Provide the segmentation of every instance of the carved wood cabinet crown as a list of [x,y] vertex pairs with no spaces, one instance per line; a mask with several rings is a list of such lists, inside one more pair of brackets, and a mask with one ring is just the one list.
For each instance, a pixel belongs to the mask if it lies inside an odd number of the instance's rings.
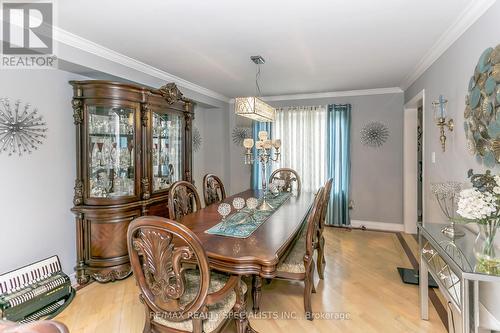
[[76,131],[76,175],[72,210],[76,220],[76,236],[77,260],[75,269],[78,282],[83,285],[92,280],[106,282],[126,278],[131,272],[126,239],[128,225],[133,219],[142,215],[154,215],[168,217],[168,194],[170,185],[179,180],[192,181],[192,122],[194,118],[194,103],[185,97],[174,83],[169,83],[156,90],[131,84],[98,80],[86,81],[69,81],[73,88],[73,118]]

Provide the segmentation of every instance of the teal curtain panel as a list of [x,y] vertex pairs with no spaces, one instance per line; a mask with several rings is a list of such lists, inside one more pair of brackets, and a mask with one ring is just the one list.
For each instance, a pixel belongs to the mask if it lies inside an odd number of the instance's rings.
[[[259,161],[255,161],[252,165],[252,169],[251,186],[252,189],[262,189],[262,184],[261,165]],[[261,122],[253,121],[252,130],[252,136],[255,141],[259,140],[258,139],[258,135],[259,131],[267,131],[270,139],[272,138],[272,123],[268,122]],[[254,145],[252,149],[253,153],[253,156],[257,156],[257,150]],[[267,172],[268,178],[271,172],[271,168],[269,165]]]
[[345,226],[350,225],[349,203],[351,158],[350,153],[351,112],[352,108],[350,104],[333,104],[328,106],[327,113],[327,177],[333,177],[333,182],[332,191],[326,220],[326,224],[336,226]]

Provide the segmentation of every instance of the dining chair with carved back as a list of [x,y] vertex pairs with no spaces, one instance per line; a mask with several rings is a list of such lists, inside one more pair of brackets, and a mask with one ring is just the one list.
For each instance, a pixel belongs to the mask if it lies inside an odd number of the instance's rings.
[[169,217],[174,220],[178,221],[184,216],[192,213],[202,208],[199,196],[197,190],[195,186],[189,182],[185,181],[178,181],[171,185],[168,200],[168,209]]
[[326,264],[325,255],[325,240],[323,235],[328,207],[330,201],[331,191],[333,183],[333,178],[329,178],[325,184],[323,194],[321,211],[320,216],[318,220],[318,229],[317,242],[315,242],[315,246],[317,251],[317,268],[320,279],[324,279],[324,272]]
[[324,189],[322,186],[316,195],[314,202],[308,215],[302,231],[291,249],[285,257],[279,264],[277,268],[276,278],[281,279],[297,281],[303,281],[305,285],[304,288],[304,308],[307,319],[312,320],[312,310],[311,299],[314,288],[314,275],[315,265],[313,256],[315,251],[319,226],[319,220],[321,214]]
[[208,206],[214,203],[222,201],[226,198],[226,194],[224,186],[220,178],[213,174],[206,174],[203,179],[203,191],[205,206]]
[[292,192],[295,183],[297,193],[301,193],[301,179],[298,173],[294,170],[290,168],[281,168],[274,170],[271,174],[269,179],[269,183],[271,183],[275,180],[281,180],[284,182],[283,191],[288,192]]
[[[211,271],[207,255],[200,240],[189,228],[173,220],[152,216],[144,216],[136,219],[130,223],[127,234],[128,248],[132,269],[140,291],[139,297],[145,308],[145,324],[143,332],[194,332],[199,333],[220,332],[225,328],[231,318],[235,319],[238,333],[243,331],[237,315],[245,306],[246,286],[239,276],[216,273]],[[195,263],[196,269],[191,268]]]

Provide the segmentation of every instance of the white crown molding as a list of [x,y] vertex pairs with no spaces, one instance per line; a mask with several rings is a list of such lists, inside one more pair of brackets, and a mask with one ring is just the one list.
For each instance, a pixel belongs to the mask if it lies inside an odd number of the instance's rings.
[[[388,94],[403,93],[402,89],[398,87],[392,87],[388,88],[384,88],[370,89],[361,90],[339,91],[332,92],[310,93],[300,94],[280,95],[260,97],[263,101],[269,102],[274,101],[300,100],[309,99],[331,98],[334,97],[349,97],[353,96],[374,95]],[[230,103],[234,103],[234,99],[230,99]]]
[[359,228],[366,227],[367,230],[377,230],[384,231],[399,232],[403,232],[404,230],[404,226],[403,224],[391,223],[372,221],[358,220],[351,220],[351,226],[355,228]]
[[55,35],[54,39],[58,41],[74,48],[79,49],[94,55],[125,66],[143,73],[157,78],[166,82],[174,82],[179,86],[218,100],[228,103],[230,99],[226,96],[186,80],[147,64],[117,52],[98,44],[62,29],[55,27],[54,29]]
[[404,79],[400,86],[404,90],[408,89],[440,56],[444,54],[449,47],[474,23],[497,1],[495,0],[473,0],[461,13],[458,17],[429,50],[409,74]]

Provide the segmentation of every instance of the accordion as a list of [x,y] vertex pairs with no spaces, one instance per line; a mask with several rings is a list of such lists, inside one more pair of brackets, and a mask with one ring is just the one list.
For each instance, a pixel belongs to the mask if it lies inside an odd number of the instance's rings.
[[25,323],[41,319],[47,319],[52,318],[62,311],[73,299],[75,292],[71,285],[70,278],[62,272],[60,262],[58,256],[54,256],[7,273],[0,275],[0,319]]

